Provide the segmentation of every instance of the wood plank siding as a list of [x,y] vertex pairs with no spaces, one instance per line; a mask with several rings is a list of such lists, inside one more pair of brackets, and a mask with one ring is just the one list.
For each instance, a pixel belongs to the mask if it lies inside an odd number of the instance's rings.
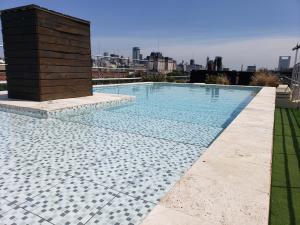
[[87,21],[68,16],[33,5],[32,5],[11,9],[3,10],[1,14],[2,27],[4,47],[4,54],[7,66],[6,67],[8,94],[10,98],[14,98],[41,101],[65,98],[78,97],[92,95],[92,86],[90,32],[90,23]]

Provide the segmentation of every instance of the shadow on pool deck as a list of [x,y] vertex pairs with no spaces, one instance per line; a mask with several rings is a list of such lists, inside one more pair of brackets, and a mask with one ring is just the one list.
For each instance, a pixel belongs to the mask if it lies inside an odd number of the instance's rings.
[[290,224],[293,225],[300,224],[300,111],[297,110],[277,108],[275,114],[275,128],[274,137],[273,154],[272,177],[271,205],[270,212],[270,225],[286,225]]

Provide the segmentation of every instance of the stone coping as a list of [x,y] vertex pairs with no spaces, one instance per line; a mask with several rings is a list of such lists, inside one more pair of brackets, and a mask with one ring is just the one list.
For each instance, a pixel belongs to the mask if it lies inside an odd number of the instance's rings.
[[0,92],[0,111],[2,111],[24,115],[40,118],[47,118],[80,113],[84,111],[91,110],[97,108],[117,106],[117,105],[124,104],[134,101],[136,97],[131,96],[115,94],[99,93],[95,93],[91,96],[63,99],[47,101],[40,102],[34,101],[21,100],[13,99],[8,99],[6,90],[5,91]]
[[[93,88],[105,87],[112,86],[117,86],[132,85],[146,84],[150,85],[156,82],[131,82],[129,83],[125,83],[111,84],[107,84],[93,85]],[[159,82],[162,83],[168,83],[166,82]]]
[[186,173],[161,200],[160,202],[143,221],[141,225],[212,225],[241,225],[267,225],[269,216],[270,187],[271,183],[271,172],[275,99],[275,88],[263,87],[260,91],[247,106],[211,145]]
[[197,83],[185,83],[167,82],[150,82],[146,81],[148,82],[135,82],[125,83],[111,84],[107,84],[93,85],[93,88],[105,87],[110,86],[116,86],[133,85],[145,84],[149,85],[158,83],[162,84],[179,85],[189,85],[204,86],[202,87],[209,86],[207,87],[211,86],[216,87],[214,86],[224,87],[231,88],[229,87],[236,88],[255,88],[259,89],[263,87],[258,86],[242,85],[231,85],[215,84]]

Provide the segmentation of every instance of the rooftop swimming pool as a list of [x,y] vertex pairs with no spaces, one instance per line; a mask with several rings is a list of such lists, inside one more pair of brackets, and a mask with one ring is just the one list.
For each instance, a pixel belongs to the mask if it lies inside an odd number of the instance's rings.
[[259,88],[205,85],[156,83],[118,85],[95,87],[93,92],[101,92],[136,96],[136,101],[119,106],[86,111],[76,115],[47,119],[40,119],[0,111],[0,224],[139,224],[146,215],[181,176],[199,157],[202,153],[251,100],[260,89]]

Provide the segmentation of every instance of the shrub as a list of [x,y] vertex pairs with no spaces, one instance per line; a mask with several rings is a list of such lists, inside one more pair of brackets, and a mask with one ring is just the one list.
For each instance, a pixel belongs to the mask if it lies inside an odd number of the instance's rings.
[[226,75],[207,75],[205,82],[205,83],[210,84],[216,84],[229,85],[230,83]]
[[250,85],[257,86],[262,86],[277,87],[280,83],[280,82],[279,78],[275,75],[264,70],[262,71],[258,71],[252,78],[252,82],[251,80]]
[[176,70],[173,71],[167,74],[167,76],[184,76],[185,75],[184,72]]
[[0,84],[0,91],[8,90],[7,89],[7,85],[5,84]]
[[187,83],[187,81],[185,80],[175,80],[176,83]]
[[225,76],[219,76],[221,77],[217,77],[217,82],[215,83],[225,85],[229,85],[230,83],[227,77]]
[[175,80],[175,78],[171,76],[167,76],[166,80],[168,81],[166,82],[174,82]]

